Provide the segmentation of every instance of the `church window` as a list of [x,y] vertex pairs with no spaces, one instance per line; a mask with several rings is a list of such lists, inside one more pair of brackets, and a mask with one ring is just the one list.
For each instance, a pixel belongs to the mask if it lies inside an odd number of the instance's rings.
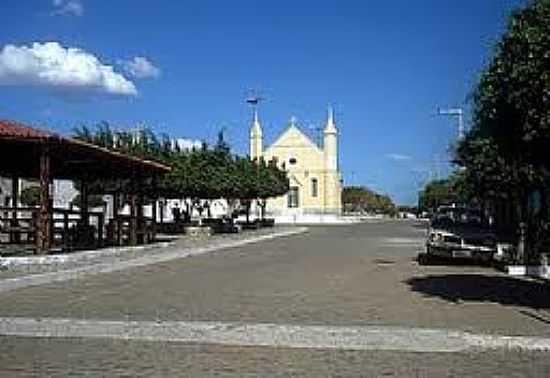
[[311,181],[311,196],[313,197],[317,197],[318,195],[318,182],[317,178],[312,178]]
[[291,187],[287,195],[288,203],[288,207],[291,208],[295,208],[299,207],[299,188],[297,187]]
[[297,162],[296,158],[293,157],[289,159],[289,162],[291,165],[295,165]]

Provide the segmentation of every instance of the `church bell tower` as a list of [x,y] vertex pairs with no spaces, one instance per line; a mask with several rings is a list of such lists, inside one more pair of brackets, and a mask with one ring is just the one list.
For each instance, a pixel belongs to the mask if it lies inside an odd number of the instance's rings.
[[338,162],[338,130],[337,130],[334,118],[334,113],[332,107],[329,107],[326,125],[323,132],[324,140],[323,148],[324,152],[325,173],[325,211],[332,213],[341,213],[341,186]]
[[335,124],[333,110],[330,106],[328,110],[328,115],[326,125],[323,132],[324,139],[323,144],[324,148],[325,164],[325,169],[337,171],[338,169],[338,146],[337,144],[338,132]]
[[254,112],[252,126],[250,132],[250,157],[252,160],[262,158],[263,150],[263,137],[261,125],[260,123],[257,109],[254,109]]

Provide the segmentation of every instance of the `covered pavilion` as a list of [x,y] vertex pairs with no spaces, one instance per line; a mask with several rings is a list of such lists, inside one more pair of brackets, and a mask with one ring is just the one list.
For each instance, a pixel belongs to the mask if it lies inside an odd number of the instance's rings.
[[[140,230],[143,226],[143,196],[142,183],[146,180],[155,183],[158,177],[168,172],[170,168],[160,163],[131,156],[79,140],[62,136],[55,133],[27,126],[16,122],[0,120],[0,176],[10,178],[12,182],[12,199],[10,207],[0,207],[1,232],[9,234],[11,244],[20,242],[22,234],[32,235],[37,253],[44,253],[50,250],[56,241],[56,234],[61,235],[62,244],[67,245],[70,217],[70,210],[53,209],[51,194],[51,184],[55,178],[73,180],[80,184],[81,207],[78,216],[78,226],[89,226],[91,217],[97,217],[96,245],[101,246],[104,242],[104,214],[88,212],[88,184],[98,180],[125,180],[130,206],[130,215],[124,217],[128,233],[127,244],[134,245],[140,241]],[[28,209],[18,208],[19,178],[39,180],[40,198],[39,207]],[[118,206],[115,204],[113,219],[118,226],[114,243],[121,244],[121,219],[117,213]],[[22,219],[18,216],[24,209],[33,214],[31,219]],[[153,235],[154,231],[155,206],[156,201],[153,201]],[[57,219],[63,219],[61,228],[56,226]],[[26,221],[27,226],[21,226]],[[7,214],[10,219],[5,219]]]

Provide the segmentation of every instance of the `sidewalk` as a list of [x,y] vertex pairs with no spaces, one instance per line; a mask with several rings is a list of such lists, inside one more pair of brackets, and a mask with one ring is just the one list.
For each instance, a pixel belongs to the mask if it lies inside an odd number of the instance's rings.
[[83,251],[73,254],[43,256],[45,257],[4,258],[2,262],[4,269],[0,274],[0,292],[12,290],[22,287],[33,286],[83,277],[84,275],[114,272],[134,267],[138,267],[198,255],[223,249],[236,247],[265,240],[306,232],[308,228],[300,227],[278,227],[269,229],[264,229],[236,234],[221,234],[206,238],[195,238],[182,237],[170,242],[163,242],[147,246],[112,248],[94,251]]

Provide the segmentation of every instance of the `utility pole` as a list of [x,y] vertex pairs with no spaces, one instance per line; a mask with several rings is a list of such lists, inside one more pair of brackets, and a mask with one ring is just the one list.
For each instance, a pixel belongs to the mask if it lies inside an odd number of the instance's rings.
[[438,108],[438,115],[456,117],[458,120],[458,140],[462,140],[463,139],[465,134],[463,117],[464,113],[463,109],[461,108],[454,108],[444,109]]

